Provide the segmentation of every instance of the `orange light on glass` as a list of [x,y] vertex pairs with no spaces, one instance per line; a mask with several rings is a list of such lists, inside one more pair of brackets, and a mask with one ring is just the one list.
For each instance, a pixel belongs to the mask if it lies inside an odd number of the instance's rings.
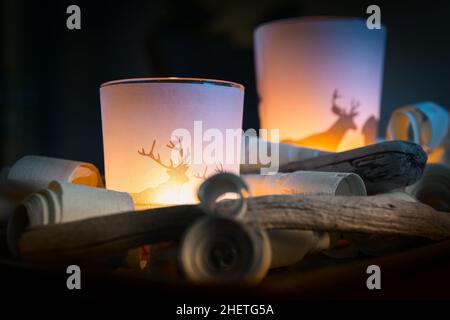
[[258,93],[260,98],[259,111],[261,128],[270,129],[280,129],[280,140],[294,144],[331,151],[341,151],[370,144],[375,142],[379,118],[386,31],[385,28],[369,30],[364,19],[353,18],[298,18],[275,21],[261,25],[255,32],[255,51]]
[[[174,204],[196,203],[196,190],[206,177],[220,170],[239,174],[239,164],[240,154],[236,154],[234,162],[224,162],[219,159],[212,164],[192,160],[196,151],[202,161],[202,149],[208,146],[207,141],[199,141],[202,137],[202,132],[196,132],[195,123],[201,122],[202,130],[213,129],[226,136],[226,129],[241,129],[242,123],[244,88],[239,84],[218,80],[179,78],[147,78],[112,81],[104,84],[100,87],[106,188],[130,193],[137,208],[155,207]],[[188,143],[172,133],[177,129],[185,129],[191,134],[192,140]],[[240,135],[236,142],[240,151]],[[224,153],[227,144],[223,143]]]

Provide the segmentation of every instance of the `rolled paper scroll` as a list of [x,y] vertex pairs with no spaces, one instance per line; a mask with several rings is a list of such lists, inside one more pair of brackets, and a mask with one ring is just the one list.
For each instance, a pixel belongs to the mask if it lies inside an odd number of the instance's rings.
[[93,164],[83,162],[61,159],[32,155],[19,159],[9,170],[7,177],[7,183],[23,188],[24,192],[35,192],[46,188],[51,181],[59,181],[96,187],[103,187],[103,182],[98,170]]
[[406,191],[415,197],[419,201],[429,205],[437,210],[442,211],[450,212],[450,166],[445,164],[433,163],[427,165],[421,179],[413,185],[406,188]]
[[266,274],[270,266],[271,252],[266,232],[257,232],[248,226],[236,220],[218,216],[213,217],[209,216],[195,223],[187,232],[181,243],[180,260],[185,274],[189,280],[198,283],[230,283],[251,284],[259,282]]
[[[242,218],[247,210],[247,202],[244,196],[249,193],[249,189],[245,182],[238,176],[224,172],[212,176],[199,186],[198,197],[200,201],[200,207],[207,212],[215,214],[224,214],[227,216],[232,217],[238,220]],[[216,201],[228,195],[230,197],[232,194],[237,195],[238,199],[232,207],[228,208],[226,212],[216,212]]]
[[98,170],[93,164],[82,162],[32,155],[21,158],[11,167],[4,167],[0,174],[0,192],[6,201],[15,203],[14,206],[8,206],[8,211],[4,213],[9,217],[13,213],[13,208],[25,199],[24,198],[47,187],[51,181],[59,181],[85,185],[95,187],[103,187],[103,182]]
[[399,108],[393,112],[389,121],[387,131],[387,138],[391,140],[400,140],[411,141],[421,145],[429,154],[428,158],[429,162],[444,162],[450,164],[450,114],[446,109],[432,102],[424,102],[413,105]]
[[[242,179],[235,175],[228,173],[219,173],[206,180],[199,188],[198,197],[201,201],[200,206],[208,215],[195,223],[187,230],[181,242],[179,253],[181,267],[189,280],[198,283],[226,283],[235,282],[250,284],[259,282],[266,274],[270,267],[271,251],[267,234],[258,223],[258,218],[254,217],[253,222],[245,225],[242,221],[247,211],[247,198],[244,198],[244,193],[248,193],[248,187]],[[232,194],[237,195],[238,199],[231,206],[227,206],[225,210],[217,210],[216,200]]]
[[15,252],[16,237],[25,227],[32,228],[45,225],[65,223],[96,217],[130,211],[134,210],[134,205],[130,196],[126,193],[56,181],[54,181],[49,184],[48,188],[33,194],[25,199],[16,209],[10,218],[8,224],[8,242],[11,250]]
[[249,187],[253,196],[258,196],[274,194],[288,194],[341,195],[358,195],[363,196],[367,195],[365,185],[363,181],[358,175],[351,173],[321,172],[316,171],[298,171],[290,173],[281,173],[266,176],[253,174],[249,175],[242,175],[242,177]]

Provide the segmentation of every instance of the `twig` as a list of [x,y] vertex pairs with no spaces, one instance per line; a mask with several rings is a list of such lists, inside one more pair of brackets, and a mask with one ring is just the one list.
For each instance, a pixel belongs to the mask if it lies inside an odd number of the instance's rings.
[[[439,212],[424,204],[404,201],[387,197],[373,196],[367,197],[275,195],[254,198],[250,199],[248,219],[254,215],[259,215],[262,225],[268,229],[294,229],[356,232],[372,234],[394,234],[408,236],[416,236],[439,240],[450,237],[450,214],[443,212]],[[118,214],[89,219],[65,224],[53,225],[27,230],[9,239],[10,243],[25,257],[31,259],[86,259],[119,252],[145,244],[178,240],[188,226],[204,214],[196,205],[184,205]],[[219,204],[218,208],[225,208],[232,204],[230,200]]]

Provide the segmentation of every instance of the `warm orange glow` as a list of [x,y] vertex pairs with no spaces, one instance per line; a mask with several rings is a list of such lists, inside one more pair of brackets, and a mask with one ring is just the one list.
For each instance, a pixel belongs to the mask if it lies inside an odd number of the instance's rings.
[[438,147],[434,149],[433,150],[433,151],[428,154],[428,157],[427,162],[430,163],[441,163],[445,156],[446,149],[442,146],[443,147]]
[[189,204],[198,202],[196,191],[199,187],[200,181],[190,183],[169,185],[165,186],[152,188],[150,187],[139,193],[131,193],[134,202],[138,207],[143,209],[148,208],[179,204]]
[[[187,204],[197,202],[196,191],[205,178],[214,172],[214,166],[204,163],[201,156],[199,161],[193,161],[195,153],[195,128],[194,121],[201,121],[204,130],[214,128],[225,135],[225,129],[240,129],[242,125],[243,99],[244,91],[241,85],[224,81],[183,78],[149,78],[112,81],[102,85],[100,90],[101,98],[106,184],[107,188],[130,193],[137,208],[157,207],[173,204]],[[221,164],[223,170],[239,174],[239,162]],[[182,129],[191,134],[194,138],[189,142],[174,134],[175,129]],[[206,144],[198,148],[201,153]]]
[[268,129],[280,129],[280,140],[299,145],[331,151],[341,151],[369,144],[375,142],[379,115],[384,52],[385,30],[368,30],[363,19],[304,19],[300,18],[277,21],[262,25],[255,32],[257,87],[260,98],[259,108],[261,128]]

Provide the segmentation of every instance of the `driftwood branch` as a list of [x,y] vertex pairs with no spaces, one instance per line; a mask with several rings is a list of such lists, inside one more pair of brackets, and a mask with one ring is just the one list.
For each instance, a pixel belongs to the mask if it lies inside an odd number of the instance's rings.
[[280,172],[292,172],[300,170],[336,172],[351,172],[359,175],[365,183],[368,194],[381,193],[400,188],[413,184],[421,177],[427,161],[427,155],[424,151],[421,146],[410,142],[402,141],[387,141],[343,152],[324,155],[304,160],[291,162],[280,167]]
[[[250,198],[249,209],[245,219],[250,220],[257,216],[261,224],[268,229],[295,229],[355,232],[374,234],[392,234],[423,237],[438,240],[450,237],[450,214],[437,211],[424,204],[399,200],[385,196],[355,197],[274,195],[254,198]],[[204,214],[196,205],[184,205],[111,215],[69,223],[25,230],[8,239],[15,247],[22,256],[32,259],[66,259],[81,258],[86,259],[119,252],[146,244],[168,241],[179,240],[186,228]],[[230,201],[219,204],[219,208],[225,208],[230,205]]]
[[357,232],[371,234],[392,234],[423,237],[436,240],[444,239],[450,236],[450,213],[437,211],[425,204],[400,200],[387,196],[372,196],[368,197],[344,196],[293,196],[276,195],[256,198],[251,207],[252,211],[260,215],[263,226],[268,229],[305,229],[329,231]]

